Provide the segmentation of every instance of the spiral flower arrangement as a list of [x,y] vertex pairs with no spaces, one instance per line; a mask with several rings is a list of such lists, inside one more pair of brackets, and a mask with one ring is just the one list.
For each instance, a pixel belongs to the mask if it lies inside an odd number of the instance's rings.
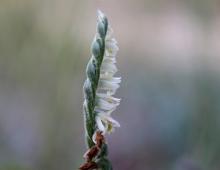
[[117,41],[112,37],[113,31],[109,24],[106,16],[100,11],[98,11],[97,32],[93,41],[91,49],[92,55],[87,66],[86,72],[87,78],[84,84],[84,96],[85,100],[83,105],[83,109],[85,121],[85,126],[86,140],[89,150],[85,153],[84,158],[86,159],[86,163],[82,165],[79,169],[82,170],[90,170],[94,169],[105,170],[111,170],[112,166],[110,162],[107,157],[108,155],[108,150],[107,145],[105,141],[105,134],[114,131],[115,127],[120,127],[119,123],[111,117],[111,114],[116,108],[120,103],[120,99],[113,97],[113,96],[118,88],[121,81],[121,77],[113,77],[117,71],[116,62],[116,54],[119,49],[117,45]]

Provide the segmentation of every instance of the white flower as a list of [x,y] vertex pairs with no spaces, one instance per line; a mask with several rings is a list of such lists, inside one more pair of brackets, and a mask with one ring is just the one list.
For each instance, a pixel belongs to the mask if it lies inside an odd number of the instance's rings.
[[110,133],[113,132],[115,127],[120,127],[120,124],[115,120],[107,113],[104,112],[100,112],[100,114],[99,112],[96,118],[96,122],[99,130],[103,132],[105,134],[106,132]]
[[[111,114],[116,108],[120,103],[120,99],[114,97],[111,95],[114,95],[116,91],[120,86],[119,83],[121,82],[121,78],[119,77],[114,77],[114,75],[117,71],[118,70],[116,66],[116,55],[119,49],[117,43],[117,41],[112,37],[113,33],[112,27],[108,26],[108,28],[105,41],[105,51],[102,64],[100,70],[100,77],[98,87],[96,93],[97,98],[96,101],[96,105],[95,110],[97,114],[96,117],[96,123],[98,127],[98,130],[102,131],[104,133],[113,131],[115,127],[120,127],[120,124],[115,120],[111,117]],[[98,20],[101,21],[105,18],[104,14],[100,11],[98,11]]]

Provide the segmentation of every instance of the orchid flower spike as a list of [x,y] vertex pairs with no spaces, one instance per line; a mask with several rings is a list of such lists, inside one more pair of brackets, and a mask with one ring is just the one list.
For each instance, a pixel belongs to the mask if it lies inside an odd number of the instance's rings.
[[[101,132],[104,135],[108,133],[113,132],[116,127],[120,127],[119,122],[112,118],[112,112],[116,110],[117,107],[120,103],[120,99],[113,97],[119,87],[120,87],[121,77],[115,77],[115,74],[118,70],[116,66],[116,56],[119,49],[117,42],[113,36],[113,31],[111,27],[108,22],[107,17],[98,9],[97,30],[91,48],[92,55],[88,63],[86,71],[87,77],[84,84],[84,96],[85,100],[83,106],[85,121],[85,127],[87,144],[90,149],[97,145],[96,138],[97,132]],[[98,157],[97,163],[98,167],[106,167],[110,168],[111,165],[107,158],[107,144],[104,143],[102,148]]]
[[[98,9],[97,31],[91,48],[92,56],[87,66],[87,78],[84,85],[84,94],[85,98],[84,107],[85,118],[87,123],[86,124],[87,134],[88,140],[91,140],[94,133],[98,130],[102,131],[104,134],[108,133],[113,132],[116,127],[120,127],[120,123],[112,118],[112,113],[120,103],[120,99],[113,97],[117,89],[120,87],[121,77],[116,77],[114,76],[117,71],[116,62],[116,56],[119,49],[117,42],[113,36],[113,31],[107,20],[106,16]],[[94,141],[90,141],[89,143],[94,143]],[[94,125],[91,127],[87,126]]]
[[[113,97],[113,96],[120,85],[119,84],[121,81],[121,77],[114,77],[114,75],[117,71],[116,62],[116,55],[119,49],[117,43],[117,41],[112,37],[113,33],[113,31],[109,24],[107,30],[105,41],[104,40],[105,46],[105,50],[102,63],[100,69],[100,77],[98,85],[96,92],[96,104],[95,108],[96,116],[96,122],[98,129],[104,133],[109,132],[109,133],[113,131],[115,127],[120,127],[120,124],[115,120],[111,117],[111,114],[116,108],[120,103],[120,99]],[[106,18],[104,14],[100,11],[98,9],[98,23],[102,23],[104,21],[105,23]]]

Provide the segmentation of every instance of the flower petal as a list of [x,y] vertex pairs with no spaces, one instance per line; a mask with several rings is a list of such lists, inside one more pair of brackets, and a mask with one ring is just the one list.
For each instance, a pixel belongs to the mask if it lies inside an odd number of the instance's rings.
[[113,34],[113,30],[111,26],[109,24],[107,32],[106,39],[107,40],[111,39]]
[[104,75],[100,76],[100,80],[107,81],[108,81],[112,83],[118,83],[118,85],[121,81],[121,77],[113,77],[108,74],[102,74]]
[[102,62],[101,68],[101,72],[105,72],[116,73],[117,72],[117,68],[115,64],[113,63],[104,62],[103,64]]
[[105,93],[97,93],[96,95],[106,101],[110,103],[119,104],[120,103],[120,99],[114,97]]
[[106,90],[112,93],[116,93],[114,92],[121,86],[117,83],[112,83],[111,81],[103,80],[100,79],[100,80],[99,84],[98,89],[105,90]]
[[118,51],[117,49],[113,48],[107,48],[105,52],[105,55],[111,57],[115,57]]
[[115,120],[110,116],[105,113],[99,113],[98,115],[103,122],[105,122],[105,130],[110,133],[114,131],[114,128],[119,127],[120,127],[119,121],[118,123],[116,120]]
[[119,49],[118,45],[117,47],[117,43],[118,42],[114,41],[114,39],[111,39],[107,41],[106,43],[106,47],[107,51],[108,49],[112,51],[118,51]]
[[104,126],[100,116],[96,116],[96,122],[99,130],[105,133],[105,128],[106,130],[105,126]]
[[108,120],[113,126],[114,127],[120,127],[120,126],[119,122],[112,118],[113,117],[108,116]]
[[97,100],[97,104],[96,109],[107,110],[105,111],[111,110],[117,107],[118,105],[119,104],[111,103],[109,102],[100,98],[98,99]]
[[111,57],[105,56],[103,60],[103,63],[110,63],[115,64],[116,62],[116,58],[115,57]]

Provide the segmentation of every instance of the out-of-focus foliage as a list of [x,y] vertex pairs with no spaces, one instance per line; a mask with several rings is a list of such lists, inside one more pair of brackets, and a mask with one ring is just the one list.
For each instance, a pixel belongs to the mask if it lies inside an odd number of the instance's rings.
[[118,60],[119,73],[122,78],[122,86],[116,95],[122,97],[122,102],[117,112],[112,115],[120,122],[122,127],[109,137],[109,143],[110,157],[115,169],[156,170],[219,170],[220,148],[220,78],[219,73],[220,57],[220,17],[219,2],[214,0],[208,1],[173,1],[169,0],[161,1],[121,1],[113,0],[109,1],[43,0],[20,0],[2,0],[0,4],[0,170],[64,170],[76,169],[83,161],[82,156],[85,150],[82,105],[83,100],[82,87],[85,76],[86,63],[90,57],[90,46],[95,30],[96,9],[100,8],[105,11],[111,22],[118,40],[120,49]]

